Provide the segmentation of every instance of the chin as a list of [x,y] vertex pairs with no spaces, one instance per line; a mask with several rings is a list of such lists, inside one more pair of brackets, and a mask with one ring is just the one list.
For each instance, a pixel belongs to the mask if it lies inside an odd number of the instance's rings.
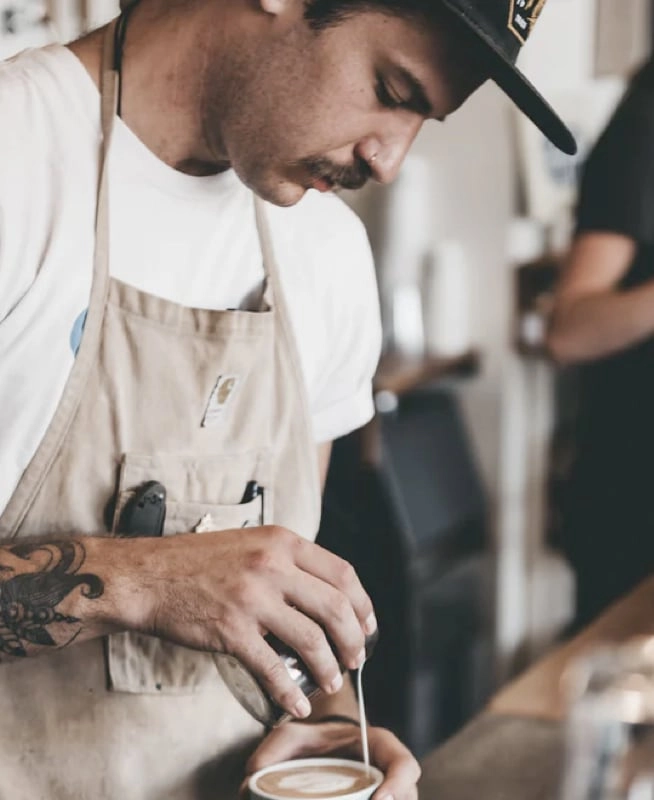
[[284,182],[272,186],[268,184],[259,185],[255,184],[250,187],[258,196],[268,202],[281,207],[289,207],[294,205],[302,199],[307,190],[303,187],[297,184]]
[[276,178],[259,174],[254,176],[239,174],[238,169],[235,168],[241,181],[258,196],[267,202],[282,207],[289,207],[294,205],[302,199],[307,190],[304,186],[285,179],[280,180]]

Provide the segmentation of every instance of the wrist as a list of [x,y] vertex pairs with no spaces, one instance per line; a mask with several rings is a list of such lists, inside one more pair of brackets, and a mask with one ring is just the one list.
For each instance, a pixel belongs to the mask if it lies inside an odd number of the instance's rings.
[[146,631],[150,617],[151,594],[148,590],[147,569],[148,560],[152,560],[153,541],[149,539],[127,539],[115,537],[88,537],[84,542],[87,555],[87,562],[83,569],[98,574],[103,582],[104,588],[102,595],[89,608],[86,617],[92,616],[96,623],[110,630],[129,630]]
[[302,722],[306,722],[316,724],[321,724],[334,723],[355,725],[358,729],[360,726],[360,720],[352,716],[337,714],[330,714],[314,719],[310,719]]

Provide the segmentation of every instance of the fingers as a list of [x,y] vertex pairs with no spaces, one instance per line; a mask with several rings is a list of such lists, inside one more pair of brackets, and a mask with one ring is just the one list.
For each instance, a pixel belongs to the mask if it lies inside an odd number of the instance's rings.
[[409,750],[389,731],[384,729],[372,727],[369,730],[369,742],[372,762],[384,773],[384,780],[373,796],[373,800],[416,800],[418,796],[416,785],[421,773],[420,766]]
[[295,563],[300,569],[329,584],[347,597],[360,624],[365,634],[370,635],[376,631],[377,625],[371,600],[363,588],[354,569],[349,563],[317,545],[304,540],[299,541],[296,552]]
[[376,623],[370,599],[364,590],[352,566],[323,548],[283,529],[268,528],[268,548],[249,561],[256,570],[260,583],[278,586],[284,603],[259,603],[256,611],[263,626],[292,648],[308,666],[320,688],[329,693],[340,689],[340,671],[335,657],[325,637],[325,631],[332,642],[340,662],[345,668],[356,669],[365,659],[365,636],[376,630]]
[[289,722],[273,730],[268,734],[250,757],[246,765],[245,771],[248,776],[268,766],[288,760],[300,758],[313,753],[310,743],[312,725],[296,724]]
[[328,694],[339,691],[343,683],[340,667],[335,655],[328,642],[324,632],[320,626],[302,612],[281,602],[279,606],[271,608],[262,620],[267,629],[299,655],[317,684]]
[[246,774],[249,775],[270,765],[293,759],[320,756],[352,758],[360,758],[360,735],[357,729],[350,724],[326,723],[299,723],[289,722],[274,729],[266,736],[251,756],[246,766]]
[[[290,590],[286,592],[286,599],[288,603],[299,608],[309,618],[320,621],[339,655],[339,661],[349,669],[357,669],[365,659],[365,638],[359,621],[347,596],[329,584],[305,572],[300,572],[294,581]],[[311,667],[315,664],[319,671],[310,670],[317,678],[324,675],[320,661],[323,652],[314,654],[310,649],[312,645],[322,645],[322,641],[318,642],[312,641],[308,638],[306,642],[307,649],[303,649],[305,643],[299,634],[293,643],[289,642],[300,653],[312,660],[305,662]],[[307,628],[304,632],[309,638],[311,633]]]
[[281,658],[266,642],[257,630],[253,630],[246,636],[244,631],[237,646],[232,648],[232,652],[251,673],[257,676],[259,682],[274,701],[294,717],[304,718],[310,715],[311,705],[301,690],[292,680]]

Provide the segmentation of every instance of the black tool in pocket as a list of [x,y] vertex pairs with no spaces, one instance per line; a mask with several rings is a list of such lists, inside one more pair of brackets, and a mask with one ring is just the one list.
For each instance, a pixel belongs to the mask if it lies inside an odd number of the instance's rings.
[[154,537],[161,536],[163,532],[166,510],[166,489],[160,482],[152,480],[146,483],[137,489],[135,494],[127,503],[120,517],[119,531],[120,535],[135,537]]
[[[241,505],[252,502],[257,496],[261,498],[261,503],[260,524],[264,525],[264,488],[260,486],[256,480],[250,480],[247,484],[241,501]],[[250,522],[246,521],[241,527],[251,527]]]

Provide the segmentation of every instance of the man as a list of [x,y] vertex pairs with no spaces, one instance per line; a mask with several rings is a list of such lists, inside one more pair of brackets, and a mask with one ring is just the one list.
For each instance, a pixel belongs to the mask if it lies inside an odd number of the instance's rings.
[[[424,120],[445,117],[491,74],[562,148],[575,149],[570,133],[512,66],[539,10],[530,1],[396,0],[142,0],[119,23],[70,45],[22,54],[0,71],[0,101],[5,121],[0,134],[0,404],[3,414],[0,484],[1,649],[8,657],[2,666],[0,795],[22,798],[230,798],[246,772],[274,760],[340,751],[360,756],[354,699],[339,670],[362,663],[364,638],[377,628],[370,602],[350,566],[314,545],[330,440],[364,423],[371,415],[370,389],[380,338],[370,253],[360,226],[328,190],[393,178]],[[235,656],[281,706],[298,719],[268,734],[238,705],[219,678],[210,651]],[[415,798],[418,766],[404,747],[387,731],[370,728],[371,757],[387,775],[376,800]],[[298,652],[325,692],[311,707],[269,644],[269,632]]]
[[584,170],[578,208],[577,229],[568,261],[558,288],[549,341],[554,356],[564,364],[581,364],[581,399],[578,413],[577,454],[567,486],[563,512],[563,545],[577,578],[576,627],[585,625],[613,600],[627,591],[654,569],[654,508],[651,502],[650,460],[654,442],[652,408],[654,401],[654,212],[654,180],[651,155],[654,138],[654,62],[650,61],[634,77],[627,93],[589,157]]

